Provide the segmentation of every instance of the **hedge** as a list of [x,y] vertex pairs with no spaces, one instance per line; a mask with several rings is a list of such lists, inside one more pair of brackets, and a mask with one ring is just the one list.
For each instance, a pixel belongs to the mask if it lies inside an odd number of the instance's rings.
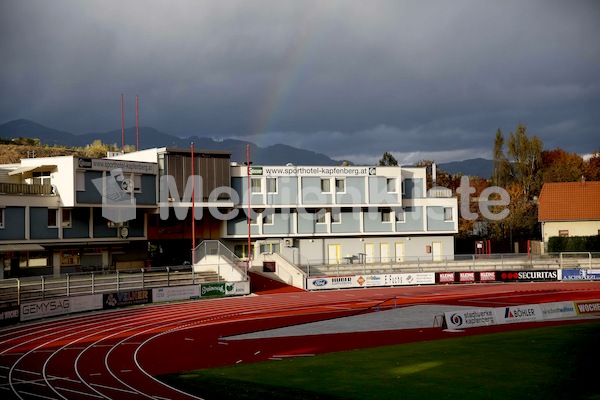
[[582,251],[589,252],[600,252],[600,235],[591,236],[556,237],[551,237],[548,242],[548,252],[552,253],[561,252],[578,252]]

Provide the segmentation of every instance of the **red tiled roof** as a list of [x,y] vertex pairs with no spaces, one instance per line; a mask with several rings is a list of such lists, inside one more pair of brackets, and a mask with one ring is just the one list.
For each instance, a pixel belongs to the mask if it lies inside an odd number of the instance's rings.
[[548,183],[544,184],[539,197],[538,221],[569,221],[592,220],[600,220],[600,181],[594,181],[584,182]]

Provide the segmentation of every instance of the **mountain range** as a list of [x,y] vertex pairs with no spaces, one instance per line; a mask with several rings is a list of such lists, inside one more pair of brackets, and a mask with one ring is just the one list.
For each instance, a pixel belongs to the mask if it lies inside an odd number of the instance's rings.
[[[290,163],[297,165],[340,165],[344,160],[335,160],[324,154],[298,148],[282,144],[276,144],[265,147],[261,147],[251,142],[233,139],[215,140],[211,138],[194,136],[183,138],[159,131],[150,127],[140,127],[138,136],[140,144],[140,149],[159,147],[178,148],[189,148],[192,141],[196,149],[232,151],[231,161],[242,162],[246,161],[246,146],[250,145],[252,160],[254,164],[267,165],[283,165]],[[120,144],[122,140],[122,133],[121,129],[104,132],[92,132],[78,135],[54,129],[26,119],[18,119],[0,125],[0,138],[9,139],[22,137],[40,139],[41,143],[47,145],[57,145],[71,147],[83,147],[97,140],[110,144]],[[492,169],[492,160],[476,159],[437,164],[440,169],[452,174],[457,173],[477,176],[490,177]],[[124,132],[127,144],[134,142],[136,135],[135,128],[126,128]]]

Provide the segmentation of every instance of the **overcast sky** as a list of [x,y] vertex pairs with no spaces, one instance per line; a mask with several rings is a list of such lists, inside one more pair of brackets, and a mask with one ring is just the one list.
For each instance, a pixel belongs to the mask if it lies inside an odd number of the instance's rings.
[[373,163],[389,150],[403,165],[427,158],[441,162],[479,157],[490,158],[496,129],[507,135],[523,122],[531,135],[539,135],[546,149],[560,148],[582,154],[600,149],[600,2],[592,0],[412,1],[251,0],[246,1],[28,0],[0,0],[0,124],[20,117],[73,133],[101,132],[121,128],[120,97],[124,93],[126,126],[135,126],[135,95],[139,96],[140,124],[182,137],[244,138],[261,146],[283,143],[360,163]]

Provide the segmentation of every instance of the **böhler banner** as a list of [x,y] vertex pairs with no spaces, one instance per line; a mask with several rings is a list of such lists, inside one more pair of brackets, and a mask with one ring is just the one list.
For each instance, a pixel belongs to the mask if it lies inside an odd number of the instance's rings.
[[496,308],[496,318],[498,324],[504,324],[521,322],[538,321],[543,320],[543,313],[539,304],[530,304],[528,305],[512,306]]

